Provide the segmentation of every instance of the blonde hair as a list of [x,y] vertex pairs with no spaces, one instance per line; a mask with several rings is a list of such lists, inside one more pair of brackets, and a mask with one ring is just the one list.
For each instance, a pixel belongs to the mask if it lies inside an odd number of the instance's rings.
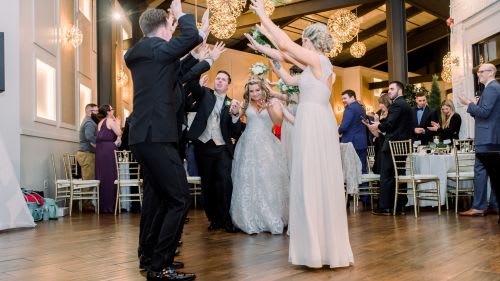
[[449,117],[444,114],[440,114],[442,115],[441,118],[442,128],[448,128],[450,124],[450,121],[452,117],[455,113],[455,108],[453,102],[450,100],[444,100],[441,104],[441,108],[444,106],[448,106],[450,109],[451,113],[449,116]]
[[385,112],[381,112],[381,119],[386,118],[388,113],[388,110],[392,103],[392,101],[389,96],[390,95],[384,94],[386,95],[383,95],[378,98],[378,102],[379,104],[383,104],[386,107],[387,111]]
[[262,99],[267,102],[269,99],[269,91],[265,85],[263,79],[261,79],[257,77],[251,77],[245,85],[244,87],[244,91],[243,98],[245,102],[243,109],[245,112],[248,107],[250,103],[250,93],[249,95],[251,85],[258,85],[261,90]]
[[332,49],[333,43],[333,38],[326,25],[321,23],[314,23],[305,28],[302,34],[302,38],[306,38],[310,40],[314,47],[316,49],[324,53],[328,53]]

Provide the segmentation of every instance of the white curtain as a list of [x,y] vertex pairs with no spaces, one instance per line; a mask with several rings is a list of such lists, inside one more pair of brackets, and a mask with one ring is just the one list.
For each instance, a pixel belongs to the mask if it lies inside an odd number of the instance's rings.
[[0,230],[23,227],[33,227],[36,225],[26,204],[18,182],[11,162],[4,143],[2,135],[0,133]]

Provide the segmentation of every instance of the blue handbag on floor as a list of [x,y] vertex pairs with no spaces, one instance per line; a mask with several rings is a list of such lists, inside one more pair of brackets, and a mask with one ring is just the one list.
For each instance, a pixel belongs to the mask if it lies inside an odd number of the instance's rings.
[[30,211],[34,221],[39,221],[43,220],[43,216],[44,212],[43,205],[39,205],[38,203],[32,202],[27,202],[27,205]]
[[55,200],[50,198],[44,198],[44,203],[42,207],[43,207],[44,213],[44,220],[48,219],[52,219],[56,220],[58,219],[57,212],[58,207],[56,204]]

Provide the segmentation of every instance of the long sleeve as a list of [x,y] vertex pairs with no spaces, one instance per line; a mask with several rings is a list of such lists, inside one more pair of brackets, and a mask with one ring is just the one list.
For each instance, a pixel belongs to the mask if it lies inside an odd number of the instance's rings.
[[379,124],[378,129],[383,132],[385,132],[392,131],[395,127],[398,122],[399,117],[400,119],[401,110],[401,106],[397,103],[395,102],[390,106],[387,121]]
[[474,117],[478,117],[483,119],[487,119],[490,115],[498,100],[499,95],[495,93],[493,87],[487,87],[484,92],[479,103],[478,104],[470,103],[467,108],[467,112],[469,113]]
[[341,123],[341,124],[338,130],[339,134],[342,134],[347,131],[350,127],[352,123],[355,116],[354,112],[351,107],[348,106],[345,110],[344,113]]
[[455,113],[452,117],[448,128],[440,128],[438,131],[442,139],[452,139],[457,138],[461,127],[461,119],[460,115],[456,114]]

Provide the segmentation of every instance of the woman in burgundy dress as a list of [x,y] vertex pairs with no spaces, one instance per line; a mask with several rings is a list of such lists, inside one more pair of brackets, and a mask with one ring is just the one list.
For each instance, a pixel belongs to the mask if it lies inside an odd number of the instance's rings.
[[96,158],[95,169],[96,179],[100,180],[99,200],[100,212],[103,213],[114,213],[115,202],[116,198],[116,186],[114,183],[117,177],[117,172],[116,168],[114,150],[120,145],[122,132],[121,133],[120,120],[114,116],[114,109],[109,105],[104,105],[99,108],[99,117],[103,119],[99,121],[96,140]]

